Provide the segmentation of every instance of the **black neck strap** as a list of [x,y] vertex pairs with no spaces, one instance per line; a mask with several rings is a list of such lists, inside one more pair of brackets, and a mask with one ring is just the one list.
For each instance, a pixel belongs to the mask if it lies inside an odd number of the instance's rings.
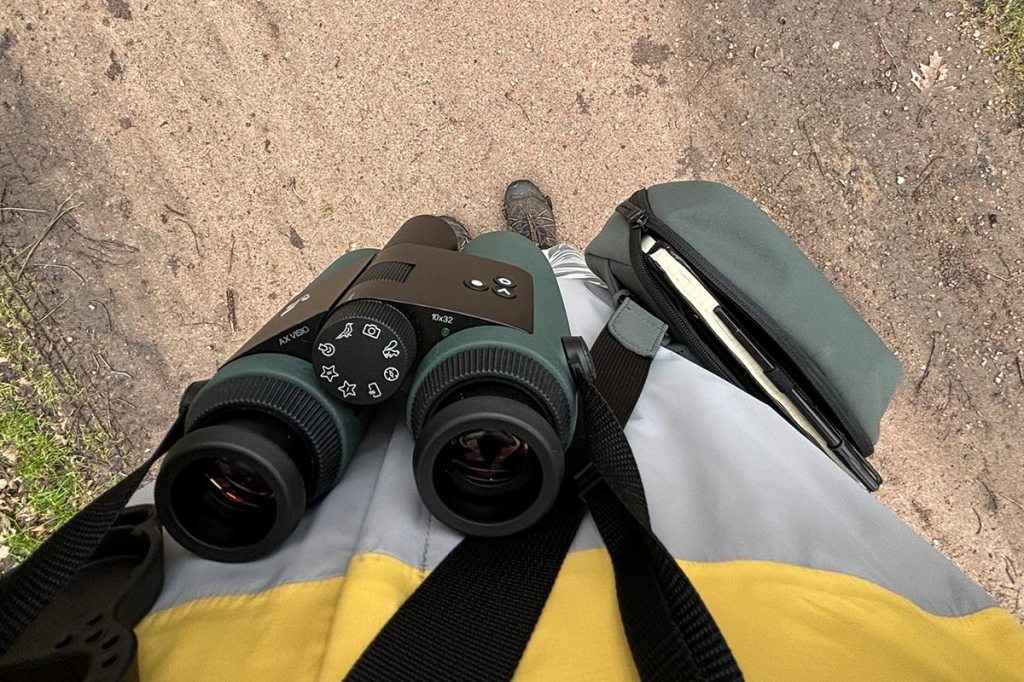
[[[645,382],[652,357],[633,353],[605,328],[593,348],[596,376],[576,367],[582,423],[587,431],[569,453],[570,466],[577,472],[546,519],[524,533],[497,539],[466,538],[428,577],[378,634],[348,675],[348,680],[508,680],[513,676],[581,520],[585,501],[612,557],[622,620],[638,671],[644,680],[734,680],[743,678],[726,642],[693,586],[651,530],[643,485],[623,429]],[[181,414],[151,458],[75,515],[20,566],[0,579],[0,658],[92,556],[153,463],[184,434]]]
[[742,675],[717,625],[690,581],[651,530],[642,481],[623,429],[646,381],[653,354],[638,354],[625,347],[607,327],[595,342],[592,353],[595,375],[588,375],[583,362],[573,366],[580,394],[580,420],[587,430],[568,456],[576,474],[551,514],[524,534],[495,539],[466,538],[427,578],[384,627],[345,678],[349,681],[445,679],[501,682],[512,678],[582,519],[582,500],[591,513],[611,555],[621,616],[635,664],[643,680],[742,680]]
[[61,527],[21,564],[0,579],[0,658],[7,652],[29,625],[35,621],[56,595],[66,588],[72,578],[92,556],[154,463],[178,440],[184,435],[184,415],[180,414],[151,457],[140,466],[77,513]]

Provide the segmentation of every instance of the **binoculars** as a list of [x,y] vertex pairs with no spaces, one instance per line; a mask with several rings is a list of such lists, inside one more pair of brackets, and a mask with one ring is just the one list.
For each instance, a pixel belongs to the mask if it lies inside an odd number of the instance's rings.
[[444,523],[469,535],[494,537],[518,532],[532,525],[550,509],[559,493],[576,421],[576,391],[561,340],[570,333],[557,283],[546,258],[530,240],[508,232],[487,233],[460,249],[450,225],[434,215],[409,219],[382,250],[360,249],[340,257],[258,331],[210,380],[190,385],[182,399],[186,434],[168,449],[155,486],[155,504],[164,527],[183,547],[205,558],[229,562],[251,561],[271,552],[291,534],[306,509],[327,494],[342,477],[378,405],[398,396],[405,400],[407,423],[414,437],[413,472],[419,494],[430,511]]

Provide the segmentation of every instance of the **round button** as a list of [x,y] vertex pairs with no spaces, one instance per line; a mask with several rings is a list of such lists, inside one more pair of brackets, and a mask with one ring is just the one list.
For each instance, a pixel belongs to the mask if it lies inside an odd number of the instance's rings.
[[517,295],[511,288],[505,287],[498,287],[493,289],[493,293],[500,297],[507,299],[513,299],[517,297]]
[[517,285],[514,280],[508,277],[502,276],[498,276],[493,279],[494,283],[499,287],[502,287],[510,289],[515,289]]
[[464,281],[464,285],[469,288],[475,291],[486,291],[489,287],[485,282],[479,279],[473,279],[468,279]]

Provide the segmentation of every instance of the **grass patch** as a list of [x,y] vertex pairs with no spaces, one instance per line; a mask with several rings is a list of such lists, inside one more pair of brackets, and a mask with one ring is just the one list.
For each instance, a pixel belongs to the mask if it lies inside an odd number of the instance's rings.
[[1014,76],[1015,83],[1012,84],[1016,103],[1019,109],[1024,109],[1024,0],[976,0],[973,7],[980,17],[995,29],[999,37],[999,41],[995,48],[1005,69]]
[[66,381],[59,381],[35,346],[24,324],[32,316],[9,287],[0,290],[0,566],[24,559],[57,527],[68,520],[92,495],[92,482],[88,474],[97,461],[106,462],[114,449],[108,434],[72,418],[74,406],[83,396],[82,390]]

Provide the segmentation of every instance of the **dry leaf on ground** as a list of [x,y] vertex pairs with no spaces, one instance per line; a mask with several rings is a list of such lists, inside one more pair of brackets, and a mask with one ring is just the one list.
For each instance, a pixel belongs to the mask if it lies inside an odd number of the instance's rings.
[[920,73],[912,70],[911,77],[912,82],[921,92],[926,94],[933,89],[936,84],[946,79],[948,69],[943,63],[942,57],[937,50],[930,56],[928,64],[920,64]]

